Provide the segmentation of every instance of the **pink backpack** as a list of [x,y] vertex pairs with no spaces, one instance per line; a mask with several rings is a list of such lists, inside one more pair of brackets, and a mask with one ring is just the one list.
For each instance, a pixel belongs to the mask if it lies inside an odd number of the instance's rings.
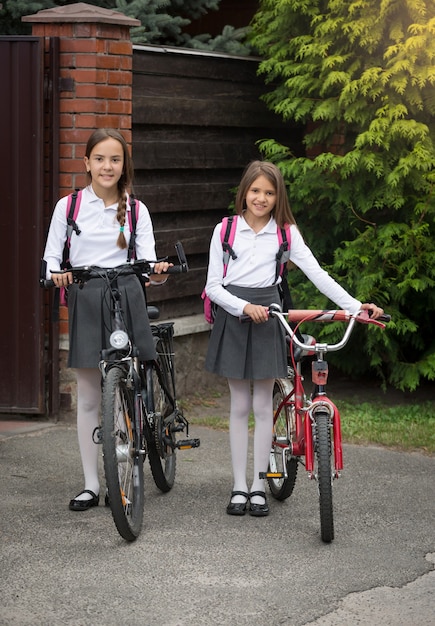
[[[228,264],[231,257],[234,261],[237,257],[232,247],[235,237],[238,215],[228,216],[222,219],[221,238],[223,253],[223,277],[226,276]],[[279,248],[276,258],[277,263],[276,267],[275,282],[277,281],[278,277],[283,275],[286,264],[288,262],[290,255],[291,232],[288,224],[283,228],[277,227],[277,233]],[[205,319],[210,324],[214,323],[216,307],[215,303],[211,301],[204,288],[201,297],[203,301]]]

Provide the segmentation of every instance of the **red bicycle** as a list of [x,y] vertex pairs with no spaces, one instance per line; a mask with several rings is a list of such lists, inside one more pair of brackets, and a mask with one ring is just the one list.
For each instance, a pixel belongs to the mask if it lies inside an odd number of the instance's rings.
[[[268,472],[259,476],[267,479],[273,497],[280,501],[288,498],[293,492],[299,463],[304,465],[310,479],[316,480],[319,496],[321,539],[325,542],[331,542],[334,538],[332,487],[333,480],[339,477],[343,466],[341,427],[339,410],[327,395],[328,364],[324,357],[325,353],[341,350],[348,342],[356,323],[374,324],[382,329],[391,318],[387,314],[377,320],[371,319],[367,311],[362,311],[354,316],[343,310],[292,310],[284,315],[278,305],[270,305],[268,315],[277,317],[284,328],[289,346],[288,378],[275,380],[273,396],[274,417],[273,424],[273,437]],[[297,333],[302,322],[324,322],[341,321],[349,323],[342,338],[337,344],[318,343],[313,337]],[[312,374],[313,390],[309,398],[305,393],[301,371],[301,360],[308,355],[316,355],[312,363]],[[290,323],[297,325],[291,329]]]

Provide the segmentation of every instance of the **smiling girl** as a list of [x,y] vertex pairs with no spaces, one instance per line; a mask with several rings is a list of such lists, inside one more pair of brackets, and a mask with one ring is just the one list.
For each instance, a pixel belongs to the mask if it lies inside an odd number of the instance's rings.
[[[83,491],[70,501],[69,508],[74,511],[84,511],[99,504],[98,458],[99,448],[93,441],[93,431],[98,427],[101,392],[99,364],[101,350],[109,345],[107,324],[103,319],[102,299],[104,295],[103,279],[93,279],[80,288],[73,281],[71,272],[60,272],[67,227],[67,196],[58,201],[53,213],[44,254],[47,270],[47,278],[51,278],[57,287],[68,287],[69,347],[68,366],[76,369],[77,385],[77,430],[85,482]],[[79,230],[71,236],[70,261],[72,267],[91,265],[110,268],[126,262],[130,231],[127,213],[130,209],[129,196],[133,175],[133,165],[125,139],[118,131],[111,129],[97,129],[90,137],[86,146],[84,161],[88,183],[82,194],[77,223]],[[154,345],[147,313],[143,287],[135,275],[119,277],[119,287],[126,318],[130,320],[130,330],[143,360],[155,358]],[[140,201],[137,217],[135,248],[137,258],[151,260],[156,259],[154,235],[148,208]],[[159,283],[166,279],[160,274],[168,269],[168,262],[155,263],[151,282]]]
[[[216,316],[210,339],[205,366],[207,370],[227,378],[230,391],[230,444],[234,482],[227,513],[231,515],[244,515],[247,509],[252,516],[266,516],[269,512],[263,480],[259,478],[260,473],[267,471],[271,444],[273,417],[272,398],[274,379],[287,376],[287,354],[283,331],[277,319],[267,317],[268,304],[281,302],[278,287],[281,277],[275,280],[276,260],[278,249],[277,227],[284,228],[288,223],[291,232],[290,261],[299,267],[317,288],[340,307],[354,313],[362,309],[370,309],[375,319],[384,311],[373,304],[363,304],[351,296],[323,270],[303,240],[291,211],[283,178],[278,168],[270,162],[253,161],[246,169],[239,185],[235,203],[235,212],[239,215],[233,247],[236,258],[230,259],[225,278],[223,278],[223,259],[220,223],[215,227],[211,242],[207,280],[205,289],[210,299],[218,305]],[[252,408],[255,419],[254,448],[254,471],[250,492],[247,485],[248,418]],[[250,323],[240,324],[238,317],[246,313],[251,319]]]

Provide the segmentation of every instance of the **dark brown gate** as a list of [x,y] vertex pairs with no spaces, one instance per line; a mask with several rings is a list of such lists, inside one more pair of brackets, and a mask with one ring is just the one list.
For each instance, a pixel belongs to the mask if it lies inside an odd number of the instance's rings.
[[43,90],[44,71],[42,39],[33,37],[0,37],[0,83],[2,87],[0,106],[1,165],[0,170],[1,203],[0,208],[0,264],[3,287],[0,309],[0,412],[38,414],[45,413],[45,368],[43,364],[44,326],[42,300],[38,284],[39,264],[43,234]]

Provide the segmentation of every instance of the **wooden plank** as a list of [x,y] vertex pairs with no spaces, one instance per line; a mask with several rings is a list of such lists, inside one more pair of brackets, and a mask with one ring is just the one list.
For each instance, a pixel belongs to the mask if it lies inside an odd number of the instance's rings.
[[236,83],[257,81],[258,59],[246,58],[241,59],[225,55],[209,55],[166,48],[148,46],[145,51],[138,46],[133,46],[133,74],[154,74],[170,76],[201,77],[208,79],[223,80],[230,78]]
[[253,143],[241,143],[237,141],[233,143],[219,144],[212,142],[200,142],[192,144],[191,142],[175,142],[147,143],[136,147],[135,158],[135,168],[140,169],[177,169],[181,170],[200,167],[213,169],[221,168],[230,163],[235,167],[244,168],[249,161],[256,158],[258,153]]
[[187,77],[183,75],[177,76],[134,74],[133,83],[133,88],[135,92],[146,98],[165,97],[176,98],[182,96],[194,100],[198,98],[217,99],[226,101],[237,99],[251,100],[258,99],[265,90],[264,85],[259,81],[234,81],[232,74],[221,80],[203,76]]
[[211,237],[214,227],[205,226],[200,228],[166,229],[154,229],[156,244],[156,248],[160,256],[170,256],[172,261],[177,262],[171,257],[175,257],[174,245],[177,241],[181,241],[187,256],[208,251]]
[[232,180],[225,183],[211,181],[207,183],[188,183],[175,182],[171,184],[159,184],[151,185],[147,184],[147,171],[141,171],[136,173],[134,189],[136,196],[142,200],[153,214],[170,211],[179,213],[180,212],[193,211],[203,213],[224,207],[228,207],[234,197],[231,190],[239,183],[241,167]]
[[147,301],[152,302],[169,300],[175,298],[180,299],[192,295],[200,296],[204,286],[207,269],[206,267],[192,270],[184,274],[172,275],[164,285],[158,286],[150,286],[147,290]]
[[237,99],[228,100],[200,98],[164,97],[156,96],[151,98],[141,95],[133,95],[133,115],[137,123],[151,124],[209,126],[221,126],[226,128],[237,127],[254,127],[259,124],[275,128],[282,127],[281,119],[269,111],[264,103],[258,99],[247,100]]
[[159,300],[157,299],[153,301],[148,300],[148,303],[158,307],[160,312],[160,320],[166,320],[169,318],[175,318],[198,314],[203,314],[203,303],[199,295],[197,294],[181,298],[170,300]]

